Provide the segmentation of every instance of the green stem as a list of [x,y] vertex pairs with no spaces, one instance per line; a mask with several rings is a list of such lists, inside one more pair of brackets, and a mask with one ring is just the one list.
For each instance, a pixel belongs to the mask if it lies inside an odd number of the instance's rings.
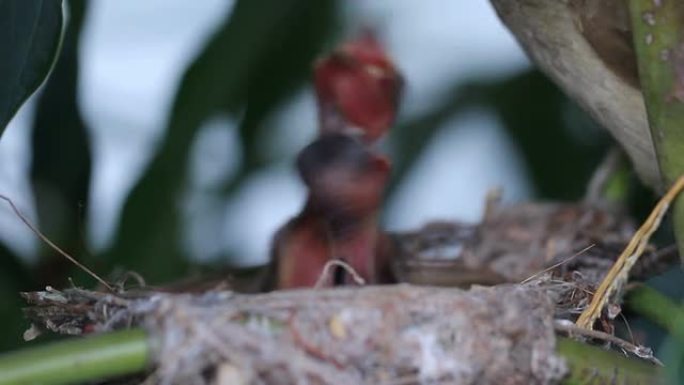
[[671,336],[684,343],[684,308],[678,305],[667,297],[655,290],[646,286],[642,286],[633,290],[628,293],[626,301],[630,309],[636,312],[667,330]]
[[126,330],[91,337],[61,341],[41,346],[33,347],[6,354],[0,356],[0,385],[38,384],[47,385],[76,383],[85,381],[100,380],[117,376],[136,373],[144,369],[150,361],[150,348],[146,333],[141,330]]
[[[671,185],[684,171],[684,2],[680,0],[628,0],[633,33],[634,45],[637,56],[641,86],[648,114],[651,133],[665,188]],[[684,198],[679,197],[675,202],[673,213],[675,235],[677,239],[680,256],[684,257]]]
[[652,385],[664,383],[663,372],[656,366],[640,361],[628,358],[615,352],[608,351],[595,346],[588,345],[568,338],[557,338],[557,351],[559,355],[565,358],[570,368],[570,376],[564,380],[563,385],[606,384],[636,385],[637,384]]
[[[0,357],[0,385],[37,384],[48,385],[65,384],[89,381],[101,381],[112,377],[136,373],[145,369],[150,361],[150,343],[145,333],[139,330],[113,332],[93,337],[63,341],[6,354]],[[662,371],[656,367],[594,346],[590,346],[567,338],[559,338],[557,344],[557,353],[565,358],[571,368],[571,375],[563,381],[564,385],[613,383],[620,384],[661,384]]]

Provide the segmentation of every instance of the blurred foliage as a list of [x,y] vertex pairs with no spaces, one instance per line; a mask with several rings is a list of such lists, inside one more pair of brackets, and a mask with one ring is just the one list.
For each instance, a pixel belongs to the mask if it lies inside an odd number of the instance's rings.
[[[69,22],[66,30],[61,52],[51,76],[43,89],[38,101],[33,123],[31,142],[32,147],[31,180],[36,210],[41,231],[53,241],[72,255],[78,255],[82,259],[89,255],[85,250],[85,209],[88,205],[88,195],[90,186],[91,154],[87,129],[79,111],[76,98],[78,85],[78,44],[86,12],[86,2],[82,0],[72,0],[69,4]],[[41,245],[40,262],[40,282],[53,285],[65,284],[64,278],[70,266],[64,263],[64,259],[49,247]]]
[[[265,123],[272,114],[290,100],[308,81],[312,61],[327,47],[333,45],[335,36],[343,26],[342,13],[336,0],[238,0],[233,9],[185,71],[175,95],[166,130],[149,166],[127,197],[111,248],[100,255],[90,256],[83,245],[87,237],[84,216],[88,212],[91,164],[89,132],[80,114],[77,99],[79,75],[78,59],[80,35],[88,16],[86,0],[73,0],[69,2],[70,18],[59,60],[39,99],[33,120],[31,178],[40,227],[48,236],[97,271],[106,273],[116,268],[137,271],[150,283],[168,282],[186,274],[193,267],[182,246],[181,200],[187,188],[189,155],[197,135],[204,123],[218,115],[227,115],[240,122],[238,133],[242,156],[239,169],[224,181],[216,196],[227,203],[247,179],[278,161],[261,149],[275,126]],[[489,110],[501,123],[507,134],[520,151],[540,199],[576,200],[583,196],[586,183],[610,143],[607,136],[596,124],[539,72],[530,69],[504,77],[472,79],[466,83],[457,82],[427,111],[417,116],[410,116],[393,131],[390,140],[394,155],[394,173],[390,193],[394,192],[447,123],[473,108]],[[34,269],[27,266],[0,244],[0,316],[3,332],[0,336],[0,351],[19,343],[23,327],[17,291],[35,289],[37,285],[61,285],[71,276],[80,285],[88,286],[93,282],[45,247],[40,248],[40,262]],[[24,1],[0,1],[0,29],[7,24],[7,17],[48,17],[47,11],[60,2]],[[0,130],[4,125],[2,112],[6,110],[6,88],[0,83]],[[13,42],[0,42],[0,56],[20,51]],[[651,197],[641,189],[634,200],[647,209]],[[13,69],[4,60],[0,65],[0,78],[5,79]],[[39,25],[56,26],[57,21],[51,19]],[[34,87],[40,82],[33,77],[29,83]],[[52,62],[43,58],[43,67]]]
[[[682,383],[676,379],[684,378],[684,323],[684,309],[681,304],[681,289],[674,293],[667,294],[667,290],[660,287],[657,290],[647,286],[635,286],[627,293],[626,302],[628,309],[640,315],[643,319],[638,319],[635,325],[648,333],[648,339],[645,343],[653,344],[659,347],[660,354],[666,365],[666,372],[671,384]],[[682,271],[675,272],[676,277],[669,277],[673,280],[682,280]],[[662,282],[655,285],[656,286],[663,286]],[[672,297],[678,298],[675,301]],[[644,322],[644,319],[651,322]]]
[[610,142],[606,133],[544,76],[536,70],[528,70],[502,79],[480,79],[457,85],[430,111],[399,126],[391,138],[396,153],[402,156],[395,161],[393,182],[389,191],[394,189],[413,165],[434,136],[449,120],[474,107],[486,108],[498,117],[507,134],[519,148],[529,170],[539,199],[576,200],[581,198],[589,177],[605,153]]
[[275,2],[267,0],[239,0],[232,13],[185,73],[173,105],[166,136],[148,170],[129,196],[126,202],[113,246],[107,256],[109,261],[143,273],[150,282],[162,282],[179,277],[187,271],[187,259],[180,247],[179,195],[184,185],[190,147],[203,122],[221,112],[236,114],[244,111],[240,135],[245,155],[239,175],[244,176],[260,164],[255,141],[259,134],[259,124],[281,103],[306,80],[310,65],[337,25],[334,0],[286,0]]
[[18,294],[21,291],[36,289],[36,281],[27,267],[8,249],[4,246],[0,244],[0,326],[2,331],[0,334],[0,352],[8,348],[18,346],[22,341],[22,335],[27,326],[20,310],[24,305]]
[[36,90],[46,77],[53,63],[59,47],[63,23],[62,2],[55,0],[37,0],[33,1],[13,0],[0,1],[0,31],[3,31],[3,40],[0,46],[0,91],[0,137],[7,124],[25,100]]

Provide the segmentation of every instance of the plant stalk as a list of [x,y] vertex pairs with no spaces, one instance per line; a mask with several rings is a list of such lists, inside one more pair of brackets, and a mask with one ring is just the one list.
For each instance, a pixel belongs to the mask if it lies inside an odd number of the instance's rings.
[[565,359],[570,369],[570,375],[564,380],[563,385],[606,384],[655,385],[664,383],[663,371],[654,365],[634,359],[628,358],[615,352],[606,350],[567,338],[559,337],[557,341],[557,353]]
[[55,342],[0,355],[0,385],[39,384],[46,385],[69,384],[95,380],[100,380],[138,372],[146,368],[151,359],[150,348],[150,343],[144,331],[135,329],[109,333],[96,336]]
[[[118,376],[133,374],[144,370],[151,360],[150,353],[150,341],[141,329],[115,332],[93,337],[63,341],[17,351],[0,356],[0,385],[35,384],[52,385],[77,383],[87,381],[99,381]],[[557,344],[557,353],[567,360],[571,370],[563,385],[586,384],[589,379],[598,383],[639,384],[657,384],[663,376],[660,369],[648,364],[566,338],[559,338]]]
[[[647,110],[651,134],[658,160],[664,189],[670,186],[680,175],[684,174],[684,3],[680,0],[629,0],[628,4],[632,26],[634,46],[638,63],[640,82]],[[684,198],[680,197],[675,202],[673,210],[674,230],[683,264],[684,262]]]

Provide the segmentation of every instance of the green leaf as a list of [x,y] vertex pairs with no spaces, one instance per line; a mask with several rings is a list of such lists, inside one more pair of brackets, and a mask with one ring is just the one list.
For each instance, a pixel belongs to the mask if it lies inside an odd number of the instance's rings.
[[40,85],[48,75],[58,53],[63,29],[62,0],[0,0],[0,29],[3,37],[0,41],[0,96],[0,136],[8,123],[22,104]]

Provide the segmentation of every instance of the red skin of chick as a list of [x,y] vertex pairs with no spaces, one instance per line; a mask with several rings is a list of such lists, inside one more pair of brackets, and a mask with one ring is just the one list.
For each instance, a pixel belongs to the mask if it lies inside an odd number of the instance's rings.
[[290,221],[276,234],[273,244],[272,256],[276,271],[275,284],[276,289],[288,289],[302,287],[313,287],[316,283],[330,257],[330,247],[327,237],[327,227],[322,217],[315,214],[305,207],[299,215]]
[[318,102],[320,130],[321,134],[334,133],[343,133],[359,137],[366,143],[372,143],[384,136],[395,120],[403,86],[402,78],[387,54],[372,33],[366,32],[356,39],[343,44],[330,54],[316,61],[314,72],[314,83]]
[[[326,264],[336,258],[344,260],[369,284],[385,280],[387,263],[376,257],[388,240],[378,227],[378,214],[390,169],[389,164],[385,158],[369,151],[360,143],[344,135],[326,135],[308,146],[300,155],[298,165],[302,178],[309,189],[309,198],[302,212],[279,231],[274,239],[273,260],[276,266],[276,288],[283,289],[314,286],[319,280]],[[342,282],[335,282],[333,273],[322,280],[322,287],[351,283],[351,278],[345,273]]]

